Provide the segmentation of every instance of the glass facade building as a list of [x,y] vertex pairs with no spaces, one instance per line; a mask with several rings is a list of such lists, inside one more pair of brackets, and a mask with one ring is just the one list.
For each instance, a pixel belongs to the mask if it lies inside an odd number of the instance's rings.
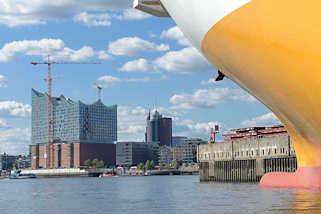
[[[80,101],[76,102],[66,98],[62,95],[59,97],[52,97],[51,102],[51,117],[52,123],[51,130],[52,142],[77,143],[113,143],[117,141],[117,105],[110,106],[106,106],[99,100],[92,104],[85,104]],[[47,139],[47,94],[41,93],[33,89],[32,90],[32,145],[41,144],[46,144],[48,140]]]
[[171,146],[172,144],[172,120],[173,119],[164,117],[156,110],[152,116],[151,118],[150,113],[149,114],[146,120],[146,126],[145,141],[148,142],[159,142],[160,147],[161,146],[165,145],[167,146]]

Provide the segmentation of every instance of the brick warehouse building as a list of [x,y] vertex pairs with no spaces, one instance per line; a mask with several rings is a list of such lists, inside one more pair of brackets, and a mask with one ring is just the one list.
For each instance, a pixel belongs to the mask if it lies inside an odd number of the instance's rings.
[[[58,97],[52,97],[51,104],[51,114],[52,122],[51,131],[52,141],[50,151],[50,164],[49,168],[54,168],[63,167],[70,168],[82,166],[85,160],[97,158],[104,161],[106,166],[115,165],[116,159],[116,147],[115,143],[117,140],[117,105],[107,107],[99,100],[92,104],[88,105],[81,102],[82,101],[75,102],[62,96]],[[40,168],[47,168],[46,157],[47,131],[47,95],[32,89],[32,144],[30,145],[31,159],[31,164],[33,169]]]

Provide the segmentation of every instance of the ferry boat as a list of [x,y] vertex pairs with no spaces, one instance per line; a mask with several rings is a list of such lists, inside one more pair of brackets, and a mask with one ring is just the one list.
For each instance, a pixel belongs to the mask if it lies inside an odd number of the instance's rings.
[[298,170],[294,173],[268,173],[262,179],[260,183],[264,187],[291,188],[303,187],[321,189],[321,38],[321,0],[304,1],[300,0],[183,0],[134,0],[134,7],[140,10],[159,17],[171,17],[189,40],[219,71],[217,80],[221,80],[225,77],[229,78],[268,107],[282,122],[290,135],[296,153],[298,164]]
[[9,178],[12,179],[27,179],[36,178],[35,174],[25,174],[21,173],[21,170],[18,170],[14,171],[14,172],[10,174]]

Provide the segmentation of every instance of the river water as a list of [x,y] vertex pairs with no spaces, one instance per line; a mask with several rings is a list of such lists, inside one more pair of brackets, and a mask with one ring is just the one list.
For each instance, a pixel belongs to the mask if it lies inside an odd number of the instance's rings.
[[0,180],[0,214],[76,214],[135,213],[140,214],[175,213],[190,214],[205,213],[282,213],[321,213],[321,192],[297,190],[263,190],[256,184],[232,184],[212,183],[200,184],[198,176],[146,176],[144,177],[87,178],[29,179],[31,180]]

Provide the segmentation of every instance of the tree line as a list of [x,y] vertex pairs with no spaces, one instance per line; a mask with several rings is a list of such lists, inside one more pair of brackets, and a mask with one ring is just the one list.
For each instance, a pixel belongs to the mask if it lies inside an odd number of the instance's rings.
[[[139,163],[137,166],[137,168],[143,170],[141,169],[150,170],[157,168],[162,169],[168,169],[168,170],[172,168],[175,169],[179,169],[180,165],[177,161],[174,161],[172,166],[169,164],[165,164],[164,166],[161,162],[158,166],[155,166],[155,164],[153,160],[151,161],[148,160],[144,163]],[[184,166],[185,167],[189,167],[187,166],[193,167],[196,165],[193,163],[187,164],[189,163],[185,163]],[[128,170],[130,167],[131,166],[127,166]]]
[[91,160],[89,159],[85,160],[84,162],[84,166],[89,167],[93,167],[100,168],[104,167],[104,161],[102,160],[100,160],[96,158],[96,159]]

